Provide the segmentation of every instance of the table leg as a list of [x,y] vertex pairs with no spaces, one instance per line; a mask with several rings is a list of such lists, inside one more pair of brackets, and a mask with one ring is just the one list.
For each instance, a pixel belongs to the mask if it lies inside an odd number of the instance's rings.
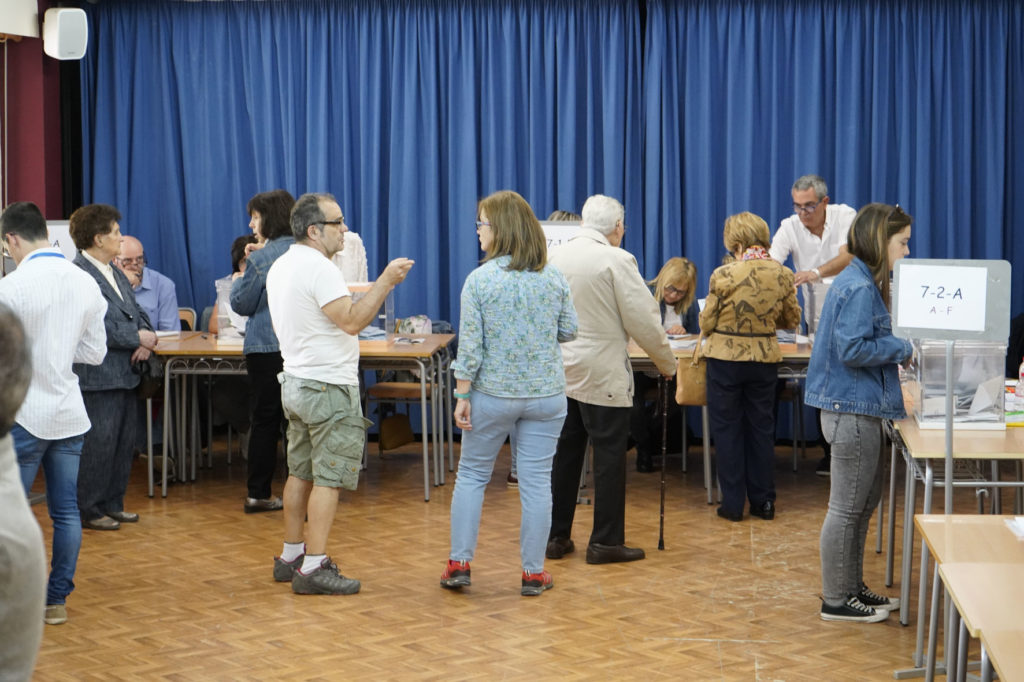
[[895,526],[895,501],[896,479],[895,469],[897,464],[897,450],[896,443],[891,441],[890,444],[890,471],[889,494],[888,525],[886,568],[885,585],[890,588],[893,584],[894,570],[894,548],[895,542],[894,538]]
[[957,658],[956,679],[960,682],[965,682],[967,669],[967,651],[969,638],[965,624],[962,619],[958,617],[959,625],[958,635]]
[[421,402],[420,406],[421,420],[424,491],[425,502],[430,500],[430,482],[429,473],[430,461],[428,451],[428,423],[426,407],[427,395],[426,389],[427,375],[427,368],[422,360],[417,357],[416,361],[420,369],[420,380]]
[[981,647],[981,678],[982,682],[992,682],[993,676],[993,668],[986,648],[983,641]]
[[[937,650],[936,652],[937,643],[939,600],[940,585],[941,581],[938,572],[938,565],[936,564],[934,569],[933,584],[929,622],[929,630],[927,656],[927,661],[925,671],[925,676],[926,680],[930,680],[934,679],[936,668]],[[920,666],[920,662],[915,664]]]
[[704,471],[704,484],[707,491],[707,503],[710,505],[714,503],[712,485],[712,466],[710,450],[710,441],[709,424],[708,407],[705,405],[701,407],[702,415],[703,441]]
[[[917,632],[914,659],[917,666],[921,666],[921,659],[924,635],[923,630],[924,624],[928,582],[928,564],[929,554],[926,543],[922,539],[921,548],[921,560],[919,576],[919,591]],[[934,472],[930,460],[926,460],[925,488],[924,493],[923,513],[930,513],[934,479]],[[913,522],[910,527],[913,533]]]
[[959,615],[955,607],[952,603],[951,598],[948,592],[944,590],[944,605],[947,623],[945,634],[945,641],[944,660],[947,680],[953,679],[956,673],[957,667],[957,659],[959,624]]
[[904,449],[903,453],[906,466],[905,483],[905,504],[903,526],[903,536],[901,560],[901,582],[900,593],[901,597],[900,616],[900,624],[905,625],[909,624],[909,602],[911,587],[913,556],[913,515],[916,504],[916,483],[915,479],[913,461],[909,453]]
[[687,469],[688,440],[687,429],[687,406],[679,406],[680,412],[682,417],[681,422],[681,440],[682,444],[681,467],[681,472],[686,473]]
[[152,400],[148,397],[145,404],[146,416],[147,446],[147,459],[148,495],[151,499],[154,495],[154,478],[153,455],[152,428]]

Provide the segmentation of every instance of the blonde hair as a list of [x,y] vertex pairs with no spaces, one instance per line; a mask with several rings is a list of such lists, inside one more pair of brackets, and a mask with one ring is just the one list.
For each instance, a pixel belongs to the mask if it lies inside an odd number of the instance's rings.
[[730,253],[742,252],[753,246],[761,246],[766,249],[770,248],[770,235],[767,223],[760,217],[750,212],[743,212],[731,216],[726,219],[724,226],[723,240],[726,248]]
[[673,305],[675,312],[681,316],[691,305],[695,297],[697,274],[697,268],[692,262],[683,257],[674,257],[666,261],[655,279],[648,281],[647,284],[655,287],[654,296],[659,303],[664,301],[664,291],[667,286],[671,286],[678,290],[685,290],[685,295]]
[[486,213],[494,237],[483,262],[505,255],[511,255],[511,260],[507,269],[518,270],[540,271],[546,266],[547,244],[541,227],[530,206],[520,194],[510,190],[502,190],[494,193],[479,201],[477,214]]

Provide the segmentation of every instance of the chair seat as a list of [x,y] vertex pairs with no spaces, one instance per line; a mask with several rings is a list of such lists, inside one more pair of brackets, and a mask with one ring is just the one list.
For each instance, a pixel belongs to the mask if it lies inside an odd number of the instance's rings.
[[[418,382],[381,382],[367,388],[367,393],[369,397],[379,400],[419,400],[421,396],[421,384]],[[431,394],[432,388],[432,384],[427,382],[426,389],[428,399]]]

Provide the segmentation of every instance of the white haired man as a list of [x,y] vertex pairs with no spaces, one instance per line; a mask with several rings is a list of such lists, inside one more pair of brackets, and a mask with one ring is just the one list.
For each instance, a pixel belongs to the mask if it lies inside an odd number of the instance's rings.
[[595,194],[584,202],[580,232],[567,243],[550,249],[549,262],[563,273],[569,284],[578,316],[578,338],[562,345],[568,410],[558,443],[552,470],[552,521],[546,557],[557,560],[575,549],[571,536],[579,482],[588,438],[594,447],[594,519],[586,556],[587,563],[598,564],[644,559],[644,549],[625,546],[625,495],[626,453],[634,386],[626,345],[632,337],[648,354],[662,375],[674,376],[677,364],[661,322],[659,308],[640,274],[634,256],[620,247],[626,229],[623,204],[610,197]]

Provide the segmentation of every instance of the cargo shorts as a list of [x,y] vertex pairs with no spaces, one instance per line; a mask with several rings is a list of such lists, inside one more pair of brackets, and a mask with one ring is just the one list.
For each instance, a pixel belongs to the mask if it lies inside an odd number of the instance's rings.
[[289,474],[320,486],[353,490],[357,488],[366,437],[366,430],[371,423],[362,416],[358,387],[332,384],[308,379],[302,379],[283,372],[277,375],[282,387],[282,407],[288,422],[288,451],[287,458]]

